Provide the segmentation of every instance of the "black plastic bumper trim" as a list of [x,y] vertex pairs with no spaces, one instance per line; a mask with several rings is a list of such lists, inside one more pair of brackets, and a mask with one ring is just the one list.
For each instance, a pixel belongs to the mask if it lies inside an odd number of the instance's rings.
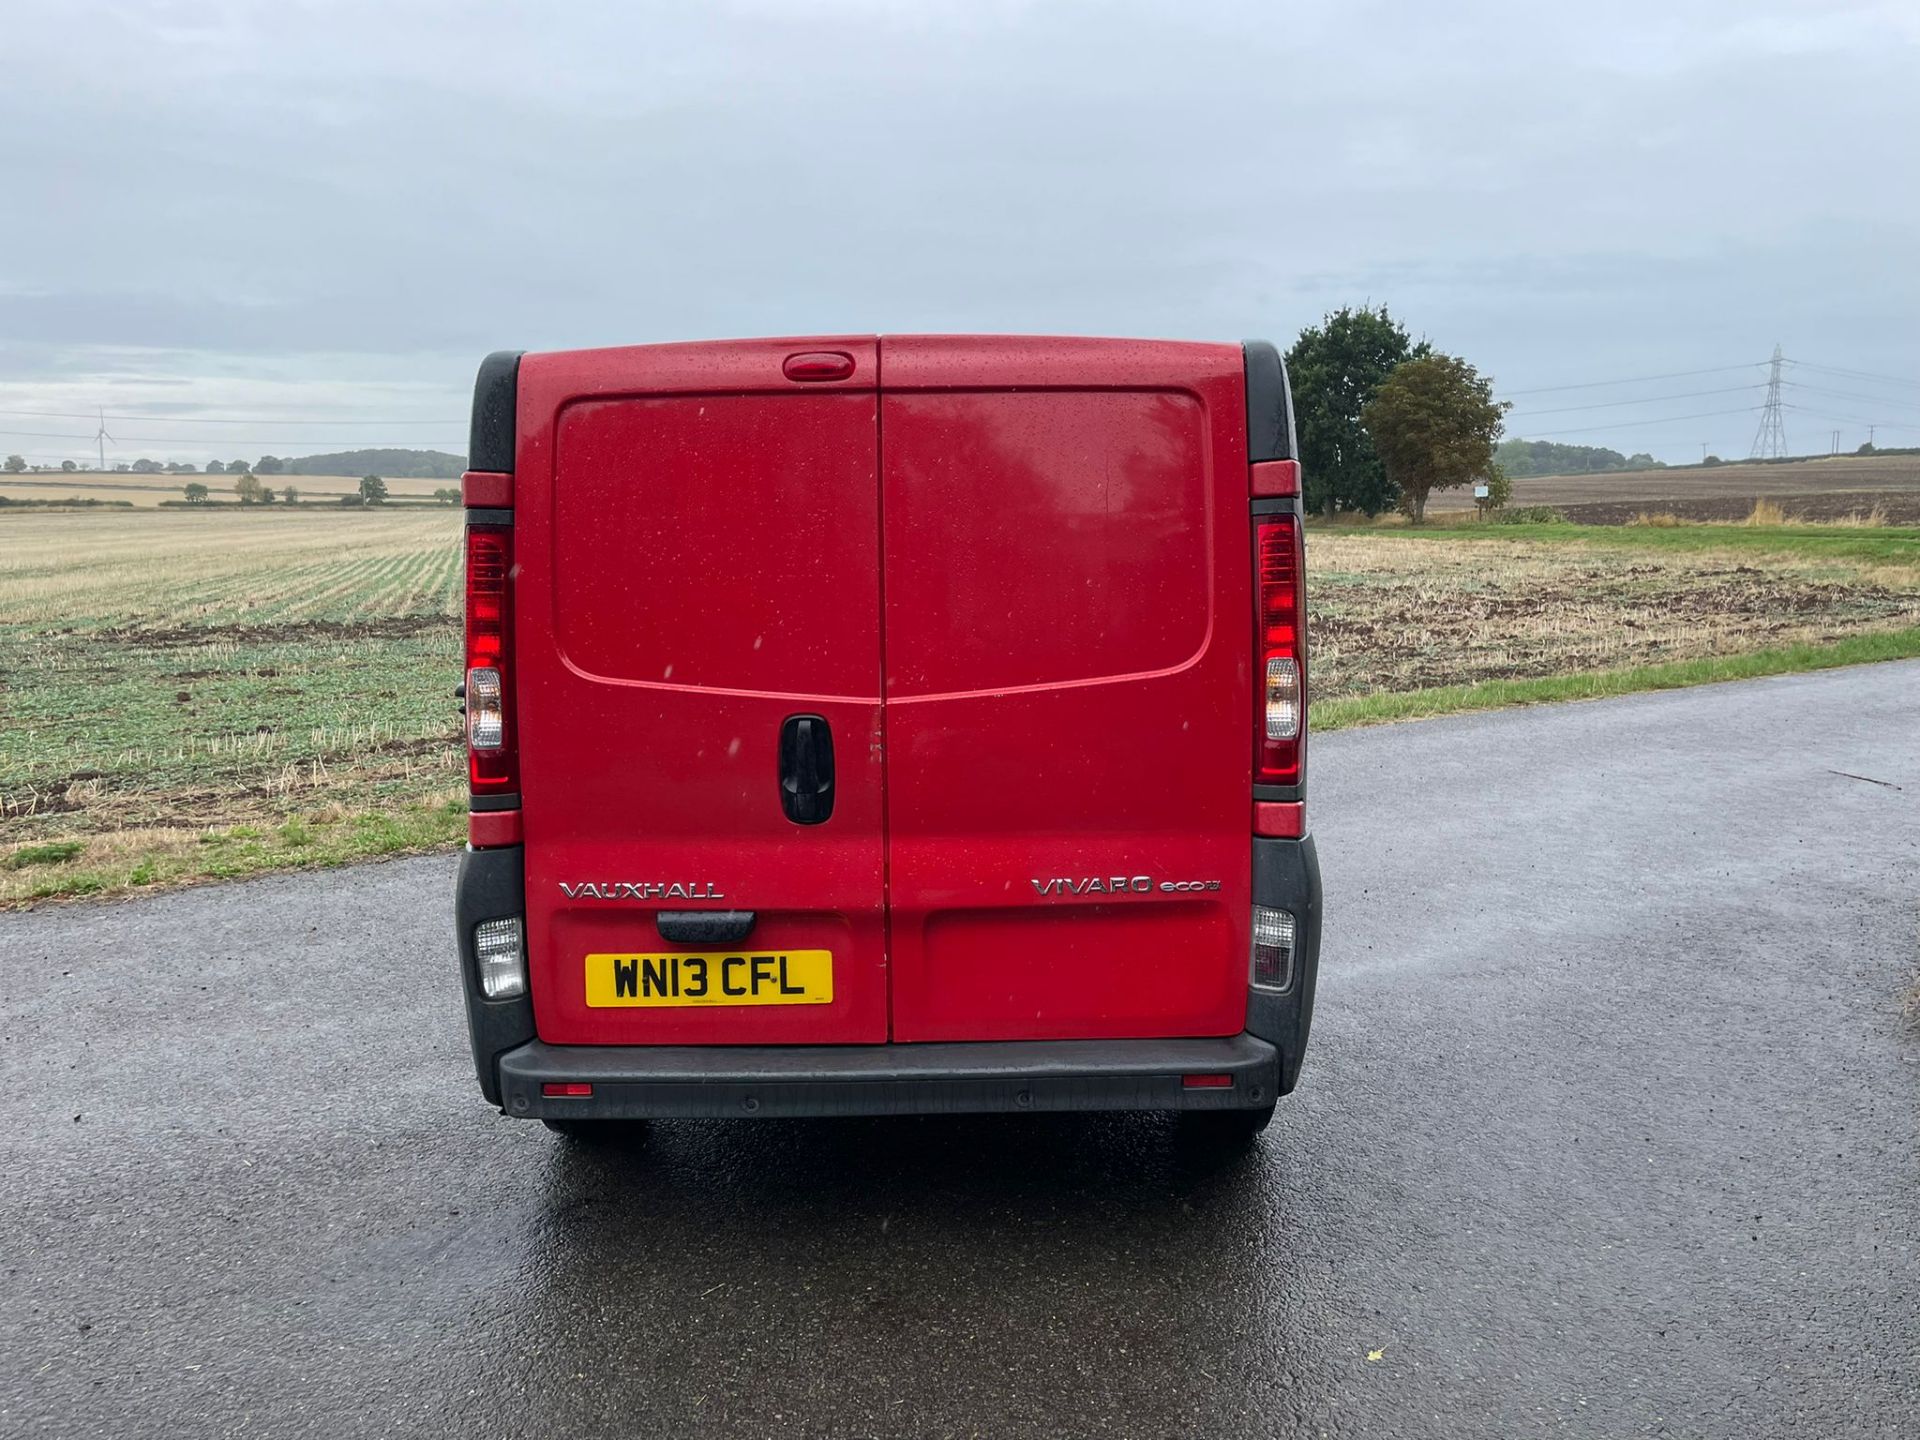
[[501,1054],[530,1040],[536,1034],[531,1001],[526,995],[504,1000],[489,1000],[479,991],[473,929],[482,920],[524,915],[524,848],[519,846],[464,850],[457,871],[455,897],[457,943],[471,1048],[482,1093],[491,1103],[501,1104],[497,1062]]
[[[1281,1059],[1272,1043],[1245,1033],[1217,1038],[943,1043],[859,1046],[677,1046],[641,1047],[553,1046],[536,1039],[499,1057],[503,1110],[514,1117],[602,1119],[780,1117],[1063,1111],[1246,1109],[1271,1105],[1279,1091]],[[545,1083],[592,1083],[591,1097],[548,1097],[541,1092]],[[1182,1076],[1195,1073],[1232,1075],[1230,1087],[1186,1088]]]
[[1295,1088],[1307,1045],[1315,997],[1322,918],[1322,886],[1315,841],[1311,835],[1301,839],[1255,837],[1253,841],[1253,904],[1288,911],[1296,923],[1294,973],[1288,989],[1280,994],[1248,988],[1247,1030],[1275,1044],[1282,1058],[1279,1094],[1289,1094]]

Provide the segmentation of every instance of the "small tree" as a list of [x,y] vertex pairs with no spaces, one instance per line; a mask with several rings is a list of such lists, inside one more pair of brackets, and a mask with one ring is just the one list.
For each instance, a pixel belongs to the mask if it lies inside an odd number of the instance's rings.
[[443,487],[436,489],[433,493],[433,498],[440,503],[448,505],[458,504],[461,499],[461,491],[456,488]]
[[272,488],[263,486],[260,495],[260,503],[270,505],[276,502],[276,493]]
[[1433,354],[1397,365],[1362,415],[1388,476],[1402,491],[1402,504],[1415,524],[1423,523],[1430,492],[1466,485],[1490,474],[1495,465],[1494,452],[1507,404],[1493,400],[1491,384],[1463,359],[1442,354]]
[[296,486],[290,483],[283,487],[283,495],[285,503],[292,505],[299,503],[300,492]]
[[257,478],[248,473],[243,473],[235,482],[233,488],[242,505],[251,505],[261,501],[263,488]]
[[381,504],[387,499],[388,493],[384,480],[379,475],[365,475],[359,483],[359,496],[366,504],[373,505]]
[[271,455],[263,455],[253,467],[253,473],[260,475],[276,475],[284,473],[284,464],[280,459]]
[[27,468],[27,463],[23,456],[16,454],[6,456],[5,465],[5,472],[13,474],[17,474],[25,472]]
[[207,485],[197,480],[186,484],[183,489],[184,496],[187,502],[194,505],[203,504],[208,500],[210,492]]
[[160,462],[144,457],[134,461],[131,467],[132,473],[147,474],[155,474],[164,473],[164,465]]
[[78,468],[75,462],[71,460],[65,460],[61,462],[61,469],[63,473],[75,473]]
[[229,461],[227,467],[227,473],[237,475],[251,473],[251,466],[244,460]]
[[226,468],[224,463],[217,460],[209,460],[204,467],[204,472],[208,474],[226,474]]

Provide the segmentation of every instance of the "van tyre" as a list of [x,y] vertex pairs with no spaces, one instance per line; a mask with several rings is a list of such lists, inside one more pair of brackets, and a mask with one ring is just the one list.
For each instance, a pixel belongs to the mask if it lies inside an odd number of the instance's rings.
[[644,1134],[644,1122],[632,1120],[543,1118],[542,1123],[547,1129],[564,1137],[573,1144],[594,1146],[636,1141]]
[[1182,1112],[1181,1119],[1183,1137],[1199,1148],[1218,1153],[1234,1153],[1250,1147],[1257,1136],[1268,1127],[1275,1113],[1275,1104],[1257,1108]]

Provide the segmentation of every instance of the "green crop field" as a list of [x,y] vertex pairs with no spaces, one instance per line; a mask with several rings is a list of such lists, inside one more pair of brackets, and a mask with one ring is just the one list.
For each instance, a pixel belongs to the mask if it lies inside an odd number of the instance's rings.
[[[453,689],[460,667],[458,511],[264,512],[234,510],[0,513],[0,906],[454,845],[464,835],[464,774]],[[1312,681],[1317,729],[1537,700],[1575,698],[1920,653],[1920,530],[1685,525],[1663,528],[1553,526],[1308,530]]]
[[[463,773],[453,689],[459,666],[459,513],[269,514],[39,513],[0,519],[0,833],[0,901],[366,855],[450,841],[461,834]],[[76,843],[83,851],[67,862],[36,863],[31,856]]]

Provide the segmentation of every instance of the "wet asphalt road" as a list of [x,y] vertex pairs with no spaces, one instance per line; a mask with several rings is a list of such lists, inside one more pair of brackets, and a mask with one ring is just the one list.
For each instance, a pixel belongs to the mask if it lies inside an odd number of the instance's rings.
[[484,1109],[470,1078],[448,944],[452,862],[442,857],[0,918],[0,1072],[8,1102],[0,1192],[0,1435],[1586,1435],[1920,1435],[1920,1025],[1900,1012],[1915,978],[1920,851],[1920,665],[1903,664],[1317,739],[1312,806],[1326,873],[1328,922],[1315,1041],[1302,1084],[1252,1159],[1219,1169],[1196,1162],[1160,1117],[666,1124],[639,1148],[592,1155]]

